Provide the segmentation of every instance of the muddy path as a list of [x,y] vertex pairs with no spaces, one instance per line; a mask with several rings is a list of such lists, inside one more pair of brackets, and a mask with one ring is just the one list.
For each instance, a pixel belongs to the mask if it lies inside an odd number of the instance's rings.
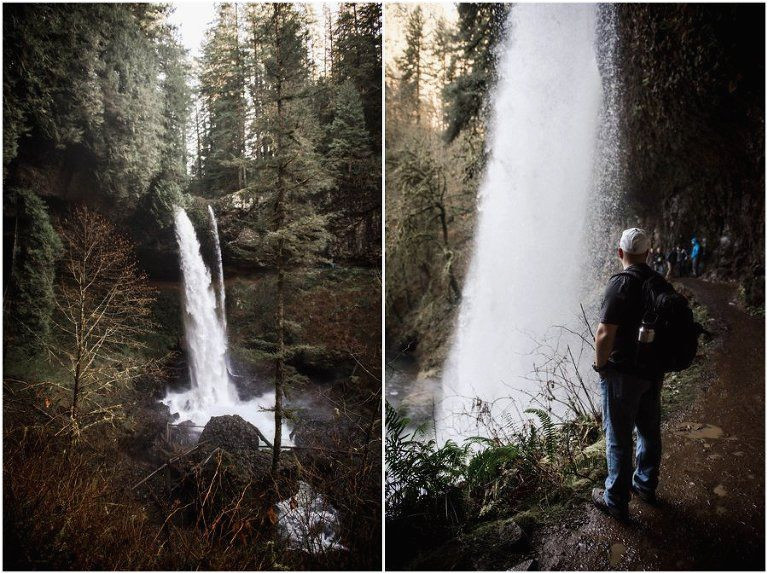
[[749,316],[734,303],[735,289],[732,285],[685,278],[681,281],[708,310],[713,320],[715,335],[714,348],[708,356],[698,395],[689,407],[673,414],[663,425],[664,450],[658,494],[662,504],[656,509],[634,498],[630,504],[631,524],[619,524],[587,503],[571,516],[570,522],[546,528],[534,535],[533,541],[539,569],[549,570],[763,570],[765,565],[764,451],[765,426],[764,318]]

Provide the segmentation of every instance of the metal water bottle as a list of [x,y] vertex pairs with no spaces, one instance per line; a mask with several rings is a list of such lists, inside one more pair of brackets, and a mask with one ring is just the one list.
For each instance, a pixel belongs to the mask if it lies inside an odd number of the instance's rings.
[[655,336],[655,332],[654,325],[645,321],[644,320],[641,324],[638,334],[638,341],[641,343],[653,343]]

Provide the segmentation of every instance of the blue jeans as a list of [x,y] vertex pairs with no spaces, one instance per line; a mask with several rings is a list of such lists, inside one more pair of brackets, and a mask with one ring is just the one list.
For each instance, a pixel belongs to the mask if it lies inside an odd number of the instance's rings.
[[[603,404],[603,426],[606,438],[606,453],[608,473],[605,483],[605,503],[621,511],[626,511],[630,498],[630,488],[633,483],[637,489],[651,494],[657,488],[661,455],[660,409],[661,380],[654,381],[619,372],[610,367],[602,373],[601,381]],[[633,429],[637,429],[636,469],[632,472]]]

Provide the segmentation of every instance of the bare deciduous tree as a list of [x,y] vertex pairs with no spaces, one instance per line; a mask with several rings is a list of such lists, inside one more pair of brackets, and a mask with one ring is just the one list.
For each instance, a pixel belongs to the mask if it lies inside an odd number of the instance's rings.
[[146,372],[151,362],[140,357],[143,336],[152,329],[151,314],[154,292],[149,286],[145,275],[138,269],[132,244],[103,216],[85,207],[77,207],[60,225],[58,231],[64,247],[63,264],[55,294],[57,312],[53,322],[58,335],[54,344],[49,347],[51,354],[69,371],[71,384],[64,388],[72,394],[67,427],[74,441],[87,428],[102,422],[115,421],[122,411],[122,405],[114,403],[114,390]]

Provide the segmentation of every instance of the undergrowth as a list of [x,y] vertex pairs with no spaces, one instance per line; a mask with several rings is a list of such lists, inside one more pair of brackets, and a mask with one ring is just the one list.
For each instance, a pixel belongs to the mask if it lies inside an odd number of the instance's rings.
[[556,424],[549,413],[542,409],[529,409],[525,411],[530,417],[504,438],[471,437],[461,445],[451,441],[439,446],[434,439],[427,439],[425,427],[410,428],[410,421],[387,403],[386,410],[386,513],[389,520],[395,521],[422,515],[431,508],[441,509],[436,518],[454,530],[482,521],[507,517],[536,507],[544,513],[571,501],[580,500],[590,487],[603,476],[604,454],[600,444],[599,420],[581,419]]

